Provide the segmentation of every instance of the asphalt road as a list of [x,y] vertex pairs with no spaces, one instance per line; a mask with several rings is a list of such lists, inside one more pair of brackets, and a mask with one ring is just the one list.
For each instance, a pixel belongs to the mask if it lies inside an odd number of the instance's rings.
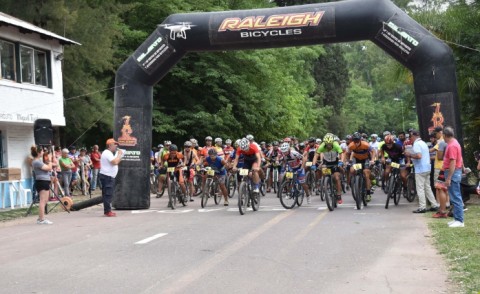
[[249,211],[242,217],[238,211],[236,198],[230,200],[230,207],[216,206],[212,200],[207,209],[201,209],[199,199],[174,211],[167,209],[166,195],[158,200],[153,196],[151,210],[133,211],[117,211],[117,218],[103,218],[103,208],[99,206],[69,214],[59,213],[48,216],[55,224],[48,226],[35,224],[36,216],[13,223],[1,224],[0,229],[0,288],[2,293],[403,293],[449,293],[449,287],[445,263],[433,248],[424,216],[410,213],[416,206],[402,198],[400,205],[386,210],[384,206],[385,195],[379,190],[366,208],[356,211],[350,192],[344,195],[344,204],[331,213],[317,195],[311,204],[285,211],[273,193],[262,198],[260,212]]

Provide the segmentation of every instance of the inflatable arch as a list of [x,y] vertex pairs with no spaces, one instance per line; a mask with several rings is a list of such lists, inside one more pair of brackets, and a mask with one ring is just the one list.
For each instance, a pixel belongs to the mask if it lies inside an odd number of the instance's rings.
[[384,50],[413,73],[417,110],[420,128],[424,137],[436,126],[446,124],[454,126],[461,136],[460,129],[459,107],[454,59],[451,49],[388,0],[349,0],[345,1],[276,8],[218,12],[176,14],[169,16],[119,68],[116,77],[114,127],[114,136],[127,151],[117,177],[113,206],[117,209],[147,209],[150,205],[149,181],[152,120],[152,89],[187,52],[268,48],[370,40]]

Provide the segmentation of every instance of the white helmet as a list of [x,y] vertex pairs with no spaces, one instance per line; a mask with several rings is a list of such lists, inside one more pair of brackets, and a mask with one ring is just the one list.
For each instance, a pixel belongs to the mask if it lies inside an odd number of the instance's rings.
[[239,147],[240,145],[241,139],[237,139],[234,144],[234,147]]
[[211,136],[207,136],[205,139],[205,141],[212,141],[212,137]]
[[322,139],[318,138],[316,140],[317,145],[318,144],[322,143]]
[[249,133],[246,137],[246,139],[250,141],[254,140],[254,136],[250,134]]
[[243,138],[243,140],[242,138],[240,142],[239,146],[240,144],[240,149],[244,151],[245,151],[249,150],[250,144],[249,140],[247,138]]
[[227,144],[231,144],[232,142],[232,140],[230,139],[226,139],[225,143]]
[[215,143],[222,143],[222,139],[220,138],[215,138]]
[[286,142],[285,142],[281,144],[280,147],[281,152],[284,153],[288,152],[290,149],[290,145]]

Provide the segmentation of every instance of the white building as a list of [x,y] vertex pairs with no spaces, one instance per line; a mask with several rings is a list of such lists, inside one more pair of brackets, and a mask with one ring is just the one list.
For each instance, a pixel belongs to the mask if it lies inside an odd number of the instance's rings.
[[0,12],[0,164],[1,168],[22,168],[23,185],[28,187],[31,180],[31,170],[26,161],[30,146],[34,144],[33,123],[37,118],[50,119],[54,127],[65,126],[62,68],[64,45],[81,45],[76,42],[63,37],[6,14]]

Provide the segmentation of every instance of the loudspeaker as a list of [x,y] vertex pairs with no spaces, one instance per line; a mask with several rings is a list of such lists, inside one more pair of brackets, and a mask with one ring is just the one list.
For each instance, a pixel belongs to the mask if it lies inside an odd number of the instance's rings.
[[53,129],[52,125],[51,120],[47,119],[37,119],[34,123],[34,136],[35,144],[43,146],[52,145],[53,141]]

